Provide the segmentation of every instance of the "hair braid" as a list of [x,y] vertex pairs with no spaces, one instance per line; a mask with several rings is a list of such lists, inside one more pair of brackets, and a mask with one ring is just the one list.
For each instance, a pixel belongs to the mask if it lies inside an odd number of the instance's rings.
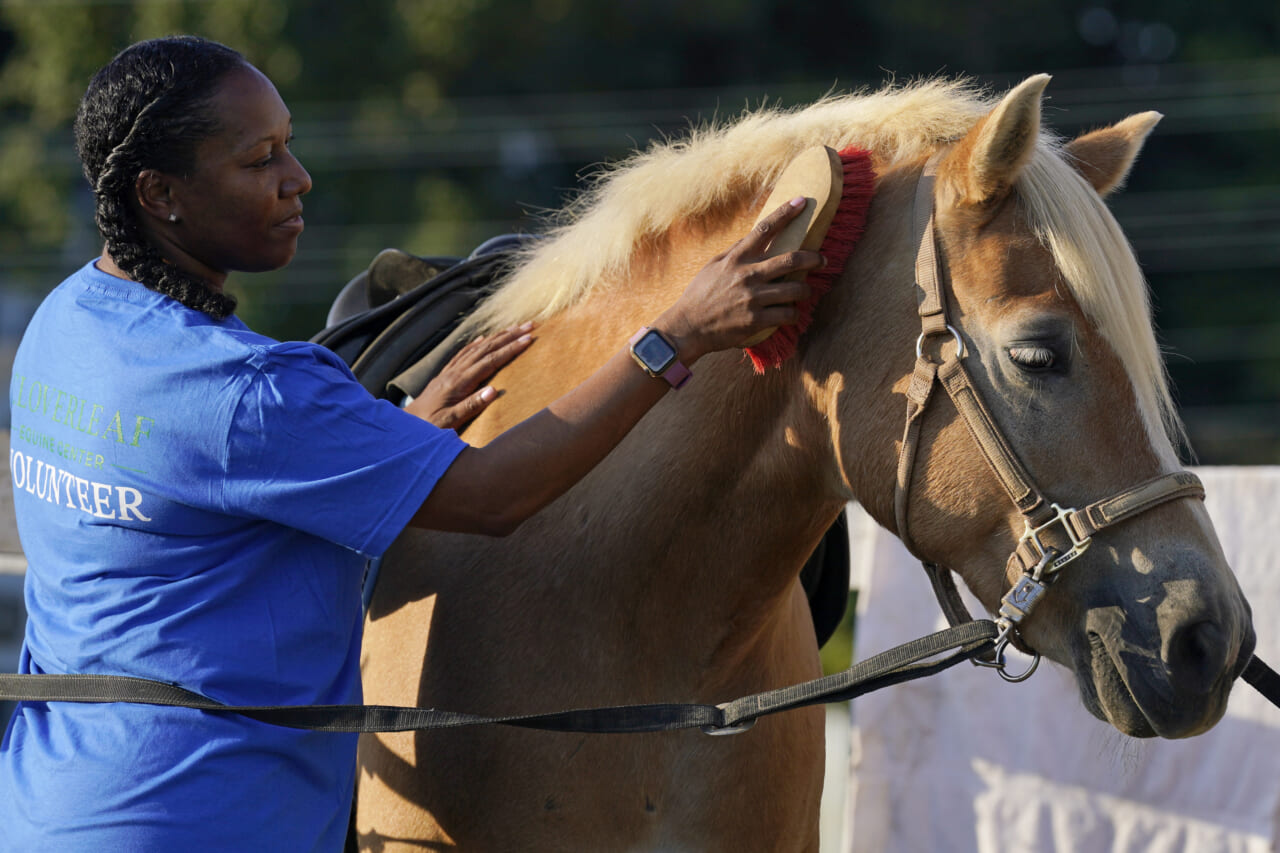
[[130,202],[138,173],[148,168],[172,174],[184,174],[193,166],[196,146],[218,128],[208,104],[224,74],[246,63],[241,55],[225,46],[196,37],[182,36],[141,42],[125,50],[94,76],[79,107],[75,122],[76,148],[95,197],[95,220],[114,262],[135,280],[188,306],[221,320],[235,311],[235,298],[212,289],[207,282],[167,261],[144,233],[135,208]]

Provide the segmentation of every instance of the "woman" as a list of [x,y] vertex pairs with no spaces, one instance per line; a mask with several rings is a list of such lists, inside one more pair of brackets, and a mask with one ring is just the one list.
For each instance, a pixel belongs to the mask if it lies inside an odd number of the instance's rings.
[[[232,50],[200,39],[183,37],[143,42],[124,51],[93,78],[76,117],[76,145],[96,199],[104,252],[61,284],[37,311],[19,349],[11,389],[15,513],[29,565],[26,594],[29,620],[20,665],[24,673],[117,673],[173,682],[232,705],[359,703],[360,580],[366,559],[380,554],[406,525],[503,536],[587,474],[703,354],[739,345],[761,329],[792,322],[806,285],[773,280],[821,262],[812,252],[761,260],[770,236],[800,209],[793,201],[698,274],[673,306],[578,388],[481,449],[425,419],[448,423],[475,413],[493,392],[468,394],[485,374],[529,345],[528,328],[511,330],[468,349],[450,375],[404,412],[368,396],[334,355],[312,344],[277,342],[251,332],[231,314],[235,304],[221,289],[229,271],[279,269],[295,254],[310,177],[290,152],[291,116],[269,80]],[[231,715],[131,704],[22,703],[0,745],[0,849],[339,851],[344,837],[355,770],[355,735],[285,730]]]

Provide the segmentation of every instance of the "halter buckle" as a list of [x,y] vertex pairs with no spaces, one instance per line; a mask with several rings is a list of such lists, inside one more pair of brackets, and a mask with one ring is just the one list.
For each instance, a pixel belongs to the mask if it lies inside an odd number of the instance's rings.
[[[1032,543],[1037,553],[1037,565],[1032,576],[1038,581],[1042,575],[1052,575],[1082,554],[1092,542],[1091,537],[1079,537],[1066,519],[1078,511],[1073,508],[1065,509],[1053,502],[1051,507],[1055,515],[1043,524],[1033,528],[1029,520],[1024,520],[1025,529],[1019,541],[1019,546],[1026,542]],[[1054,525],[1060,525],[1071,544],[1069,548],[1048,559],[1050,553],[1059,550],[1044,544],[1040,537],[1041,533]]]

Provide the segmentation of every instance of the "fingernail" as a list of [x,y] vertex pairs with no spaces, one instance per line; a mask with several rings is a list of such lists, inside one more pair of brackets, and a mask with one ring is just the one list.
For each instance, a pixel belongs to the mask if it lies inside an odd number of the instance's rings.
[[828,262],[824,255],[820,255],[820,268],[827,266]]
[[527,332],[533,329],[534,325],[533,321],[528,321],[519,326],[519,331]]
[[496,396],[496,390],[491,386],[484,386],[479,393],[480,398],[486,402],[491,402]]
[[806,197],[797,197],[792,199],[789,203],[791,207],[803,207],[806,203]]
[[525,334],[520,336],[517,340],[517,342],[524,343],[528,343],[533,340],[532,336],[528,334]]

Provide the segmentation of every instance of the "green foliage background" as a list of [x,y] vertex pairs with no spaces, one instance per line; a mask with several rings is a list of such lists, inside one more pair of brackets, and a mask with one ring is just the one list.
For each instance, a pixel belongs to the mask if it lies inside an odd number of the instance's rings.
[[98,250],[88,194],[72,152],[69,122],[91,72],[133,40],[176,32],[196,32],[236,47],[274,79],[295,116],[296,151],[315,179],[300,255],[286,271],[232,279],[247,323],[279,338],[306,338],[320,328],[331,297],[383,247],[397,246],[422,254],[464,254],[489,235],[538,228],[537,212],[559,207],[594,164],[623,156],[648,140],[761,103],[799,104],[826,94],[937,73],[969,75],[999,90],[1036,71],[1053,72],[1046,119],[1067,135],[1149,108],[1166,113],[1125,191],[1112,204],[1148,271],[1173,375],[1200,462],[1280,463],[1280,306],[1275,279],[1280,260],[1280,169],[1274,156],[1280,119],[1280,5],[1249,0],[1134,2],[1115,0],[1026,0],[1015,5],[979,0],[807,3],[784,0],[358,0],[0,0],[0,283],[6,295],[0,328],[9,338],[21,331],[13,317]]

